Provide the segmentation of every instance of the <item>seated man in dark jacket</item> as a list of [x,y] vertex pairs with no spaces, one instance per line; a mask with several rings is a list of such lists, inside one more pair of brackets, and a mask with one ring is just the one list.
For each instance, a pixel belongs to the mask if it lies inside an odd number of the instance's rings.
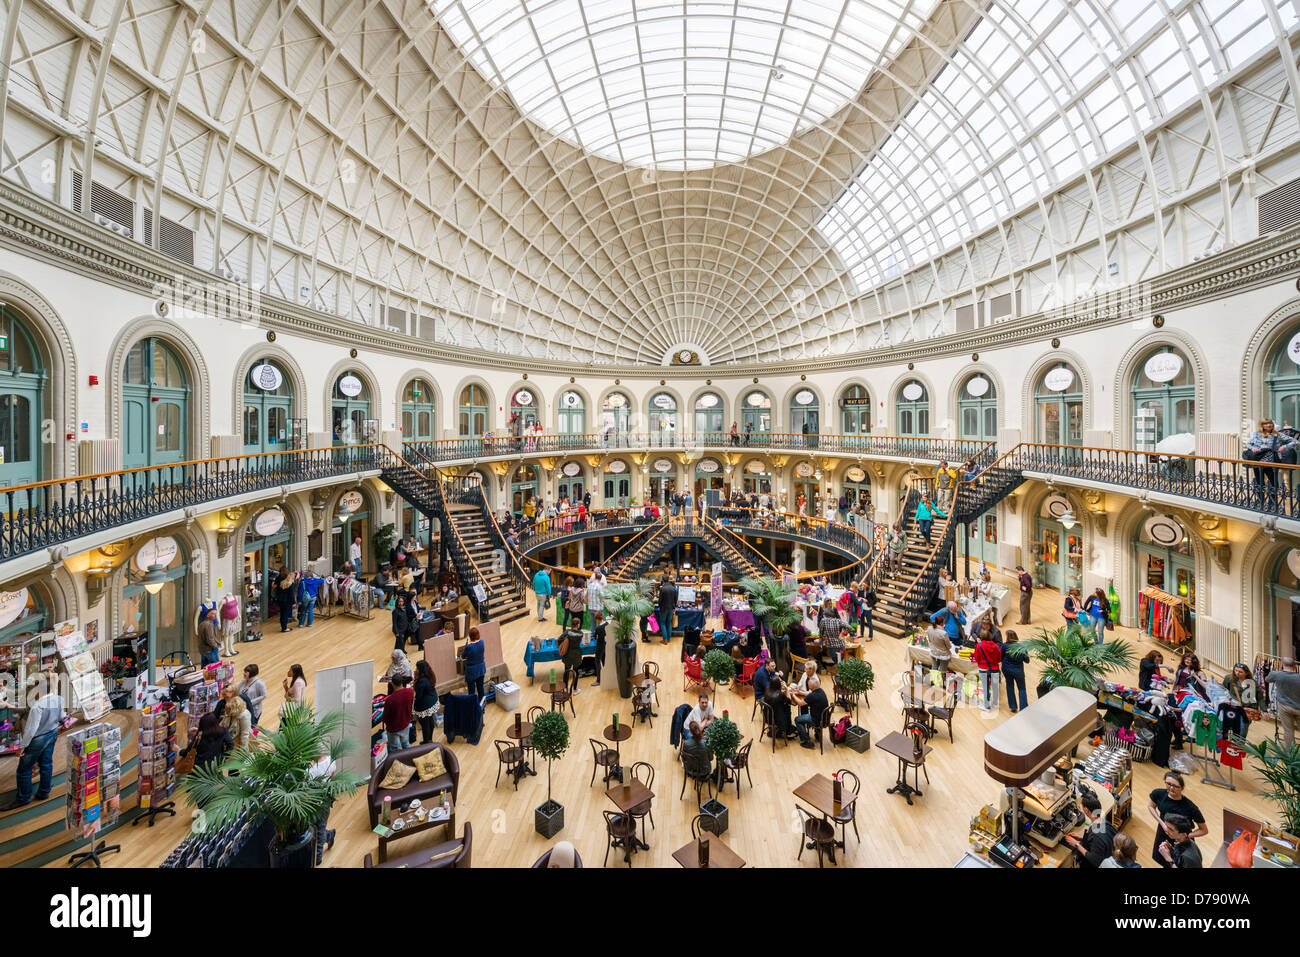
[[789,627],[787,631],[789,639],[789,652],[801,658],[808,657],[806,642],[809,633],[806,627],[800,622],[796,622]]
[[810,734],[810,729],[818,727],[823,713],[829,706],[826,694],[822,689],[820,679],[814,674],[808,678],[808,692],[803,695],[801,703],[808,708],[808,713],[799,715],[795,720],[796,730],[800,738],[801,746],[805,748],[811,748],[815,747]]

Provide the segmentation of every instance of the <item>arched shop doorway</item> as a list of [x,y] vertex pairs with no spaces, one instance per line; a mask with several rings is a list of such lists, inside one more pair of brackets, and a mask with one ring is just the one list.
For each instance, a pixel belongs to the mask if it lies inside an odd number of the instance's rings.
[[412,442],[432,441],[435,437],[435,395],[430,383],[421,378],[415,378],[406,384],[403,391],[402,402],[402,432],[404,440]]
[[368,494],[361,488],[355,488],[342,493],[336,502],[331,529],[331,540],[330,553],[333,570],[339,570],[350,559],[350,547],[358,536],[361,541],[361,560],[357,572],[363,574],[376,570],[380,564],[388,560],[388,555],[378,556],[374,555],[374,544],[371,539],[372,511]]
[[245,537],[243,560],[243,609],[245,625],[251,625],[267,619],[269,598],[267,584],[278,570],[285,567],[295,568],[292,544],[294,531],[292,523],[286,511],[279,507],[271,507],[264,510],[254,517],[249,524]]
[[615,459],[606,463],[602,485],[603,501],[604,507],[609,508],[616,507],[621,503],[625,505],[631,500],[631,472],[626,462],[620,459]]
[[1034,577],[1037,582],[1046,584],[1063,592],[1072,587],[1082,587],[1083,530],[1075,521],[1069,501],[1063,495],[1048,495],[1035,519],[1035,540],[1031,543],[1034,556]]
[[742,471],[742,488],[746,496],[755,495],[772,494],[774,490],[772,477],[768,470],[768,466],[761,460],[755,459],[746,463]]
[[[1143,519],[1133,539],[1136,593],[1140,593],[1144,588],[1151,587],[1178,598],[1186,605],[1188,613],[1186,619],[1193,635],[1197,594],[1194,557],[1186,529],[1179,520],[1170,515],[1158,513]],[[1133,594],[1133,608],[1139,608],[1138,596]]]
[[52,603],[44,585],[37,581],[29,586],[17,589],[11,592],[0,592],[0,673],[9,670],[7,666],[17,652],[7,647],[26,639],[52,626]]
[[696,399],[694,409],[694,431],[698,440],[710,444],[721,444],[721,434],[729,428],[725,422],[725,408],[721,397],[715,393],[709,392],[701,395]]
[[815,392],[807,388],[798,390],[791,399],[790,408],[790,432],[797,437],[796,443],[803,439],[803,447],[817,447],[816,437],[820,429],[820,416],[819,401]]
[[1191,366],[1181,351],[1169,345],[1162,345],[1146,355],[1135,372],[1131,387],[1131,396],[1134,413],[1134,449],[1151,449],[1168,435],[1195,432],[1195,382]]
[[958,408],[961,439],[996,441],[998,426],[997,397],[995,386],[989,378],[981,373],[977,373],[966,379],[959,391]]
[[489,414],[488,401],[486,391],[479,385],[471,384],[463,388],[460,394],[458,405],[458,435],[462,438],[478,439],[483,437],[488,428]]
[[1035,438],[1037,442],[1049,445],[1078,447],[1082,445],[1083,407],[1082,381],[1076,370],[1067,363],[1061,362],[1044,371],[1035,385]]
[[820,504],[820,474],[812,462],[800,462],[795,465],[787,510],[792,513],[798,513],[800,496],[805,499],[805,513],[810,516],[816,515]]
[[661,505],[668,504],[669,499],[676,489],[676,466],[672,459],[666,457],[662,457],[652,461],[649,482],[649,497],[651,501]]
[[517,515],[521,514],[525,503],[538,495],[538,466],[529,464],[520,464],[513,472],[511,478],[511,511]]
[[1266,380],[1267,394],[1267,414],[1272,418],[1279,429],[1286,427],[1300,427],[1300,326],[1288,337],[1284,338],[1274,350]]
[[648,441],[652,444],[670,445],[675,444],[678,422],[677,416],[678,412],[676,400],[670,393],[660,392],[650,397],[648,411]]
[[172,536],[163,535],[148,540],[142,544],[126,563],[124,581],[120,595],[122,637],[145,637],[151,683],[155,680],[155,664],[159,658],[169,658],[178,653],[189,653],[197,664],[199,656],[195,647],[198,596],[190,594],[188,555],[184,543]]
[[184,365],[173,348],[160,338],[146,338],[135,344],[129,351],[123,364],[123,468],[158,466],[180,462],[187,459],[190,386]]
[[346,370],[334,383],[331,403],[332,421],[332,437],[335,445],[355,445],[367,442],[372,430],[367,424],[371,419],[371,398],[369,388],[364,379],[354,370]]
[[872,496],[870,477],[865,469],[857,465],[852,465],[845,470],[841,486],[841,493],[848,501],[850,508],[855,508],[862,501],[870,512]]
[[960,557],[968,554],[973,565],[982,562],[993,567],[997,564],[998,526],[996,510],[990,510],[970,522],[967,531],[966,550]]
[[[586,417],[585,400],[581,394],[572,389],[561,393],[558,415],[558,431],[561,436],[579,437],[586,434]],[[584,443],[574,438],[566,441],[564,447],[581,447]]]
[[571,460],[562,466],[557,484],[557,499],[568,498],[572,501],[580,501],[587,490],[582,464]]
[[1265,639],[1265,649],[1267,653],[1279,657],[1296,657],[1300,646],[1300,564],[1300,549],[1288,549],[1277,557],[1268,585],[1269,607],[1269,629]]
[[243,410],[243,450],[247,454],[285,451],[293,446],[290,419],[292,415],[293,394],[291,380],[280,363],[273,359],[263,358],[252,365],[244,383]]
[[852,385],[845,389],[841,395],[839,402],[841,409],[841,431],[844,436],[868,436],[871,431],[871,399],[868,391],[863,385]]
[[903,436],[928,436],[930,431],[930,411],[928,390],[920,381],[913,379],[905,383],[900,387],[896,402],[897,407],[898,435]]
[[740,426],[744,445],[752,441],[751,436],[770,435],[772,420],[772,399],[762,390],[753,390],[744,396]]
[[42,636],[42,632],[53,625],[52,605],[43,585],[34,581],[31,585],[8,592],[0,592],[0,730],[0,751],[19,747],[21,743],[21,726],[16,705],[24,707],[35,677],[46,671],[53,673],[57,670],[58,652],[51,636]]
[[729,491],[721,463],[716,459],[709,457],[701,458],[696,464],[695,470],[694,493],[697,499],[706,497],[706,491],[715,491],[720,495],[725,497]]
[[627,444],[631,426],[631,401],[625,393],[615,392],[606,396],[602,401],[602,408],[600,429],[606,444],[614,445]]
[[0,486],[21,485],[40,481],[42,470],[41,439],[41,420],[44,415],[47,374],[36,339],[12,307],[0,303]]
[[529,388],[520,388],[513,393],[510,404],[509,429],[512,435],[519,436],[536,425],[538,419],[537,398]]

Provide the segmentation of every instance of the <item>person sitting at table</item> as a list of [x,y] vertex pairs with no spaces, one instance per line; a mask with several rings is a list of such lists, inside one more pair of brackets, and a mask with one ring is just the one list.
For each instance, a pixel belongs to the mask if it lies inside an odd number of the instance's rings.
[[786,739],[795,737],[791,719],[791,701],[788,693],[789,687],[785,682],[782,673],[775,670],[774,663],[770,658],[764,668],[768,678],[763,694],[763,700],[772,711],[777,734]]
[[803,670],[799,677],[795,690],[800,697],[809,691],[810,685],[810,679],[816,676],[818,666],[816,661],[810,658],[803,663]]
[[387,670],[376,678],[377,682],[384,683],[392,683],[393,678],[399,675],[404,675],[407,679],[412,679],[412,669],[408,658],[402,649],[394,649],[391,655],[391,662]]
[[809,749],[815,747],[810,735],[810,729],[817,727],[823,714],[829,706],[827,696],[821,688],[821,680],[814,674],[808,681],[809,690],[802,698],[802,704],[807,706],[808,711],[795,719],[795,725],[802,747]]
[[459,596],[453,584],[449,583],[444,583],[441,587],[438,598],[439,604],[444,604],[456,601]]
[[691,710],[686,722],[687,727],[697,724],[702,729],[706,729],[716,718],[708,695],[703,692],[699,694],[697,706]]
[[[806,626],[797,621],[788,627],[787,634],[789,641],[789,653],[801,657],[808,657],[807,640],[809,632]],[[776,650],[772,649],[774,655]]]
[[387,589],[392,583],[386,570],[386,566],[379,569],[371,581],[370,585],[373,603],[376,605],[381,605],[385,602]]
[[954,651],[947,631],[931,619],[925,634],[932,661],[932,667],[939,670],[941,674],[946,675],[951,657]]
[[688,720],[686,727],[687,733],[683,741],[680,752],[684,769],[689,776],[696,777],[705,777],[711,767],[712,759],[712,753],[703,739],[703,729],[698,722]]
[[1099,865],[1100,869],[1133,868],[1142,869],[1136,858],[1138,849],[1136,841],[1130,836],[1121,833],[1115,835],[1112,856]]
[[1097,868],[1112,855],[1117,829],[1101,814],[1101,803],[1097,795],[1090,790],[1085,790],[1078,801],[1089,823],[1081,838],[1068,833],[1064,837],[1065,842],[1074,850],[1079,867]]
[[769,657],[756,671],[752,678],[752,684],[755,695],[761,700],[776,673],[775,660]]

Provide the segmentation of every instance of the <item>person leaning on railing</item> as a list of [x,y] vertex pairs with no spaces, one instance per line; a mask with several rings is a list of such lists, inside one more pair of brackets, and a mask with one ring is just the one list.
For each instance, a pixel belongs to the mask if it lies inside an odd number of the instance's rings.
[[[1242,458],[1249,461],[1297,464],[1297,441],[1278,432],[1274,423],[1271,419],[1266,418],[1259,421],[1259,429],[1250,436],[1242,453]],[[1265,483],[1276,490],[1278,484],[1277,469],[1273,468],[1257,467],[1251,470],[1255,472],[1255,484],[1260,488]]]

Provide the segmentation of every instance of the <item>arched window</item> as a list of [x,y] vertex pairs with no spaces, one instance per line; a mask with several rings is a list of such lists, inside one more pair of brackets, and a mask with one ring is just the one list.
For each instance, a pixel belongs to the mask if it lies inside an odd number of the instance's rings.
[[1295,658],[1300,647],[1300,576],[1295,572],[1300,566],[1300,551],[1289,549],[1279,555],[1268,583],[1269,615],[1272,625],[1268,632],[1263,650],[1275,656]]
[[871,431],[871,400],[868,390],[860,385],[851,385],[840,396],[841,416],[841,430],[844,435],[869,435]]
[[536,425],[538,417],[538,408],[537,397],[530,388],[522,388],[515,391],[511,397],[509,427],[512,435],[521,435],[524,431],[532,428]]
[[558,430],[560,434],[565,435],[579,436],[586,433],[585,400],[579,392],[569,389],[561,394],[558,415]]
[[1069,363],[1058,362],[1043,372],[1037,380],[1034,393],[1035,411],[1035,437],[1037,442],[1049,445],[1078,447],[1082,445],[1083,417],[1082,379]]
[[804,388],[795,392],[790,401],[790,431],[796,436],[803,437],[803,444],[807,447],[815,447],[817,443],[816,438],[820,430],[819,401],[816,393],[812,389]]
[[993,382],[981,372],[967,378],[959,390],[958,406],[961,438],[965,439],[997,441],[997,395]]
[[1182,352],[1170,345],[1162,345],[1147,354],[1136,370],[1131,388],[1134,413],[1134,439],[1136,448],[1150,448],[1168,435],[1195,432],[1195,383],[1191,366]]
[[136,343],[126,355],[123,371],[123,465],[127,468],[163,465],[185,460],[188,446],[187,434],[189,387],[184,366],[175,351],[160,338],[147,338]]
[[606,444],[618,444],[626,441],[626,437],[630,431],[630,422],[632,403],[626,394],[619,392],[612,392],[602,400],[601,423],[600,428]]
[[245,535],[243,560],[244,610],[245,621],[251,624],[271,617],[275,612],[271,604],[272,591],[267,587],[281,567],[295,567],[292,552],[294,528],[290,511],[278,506],[272,506],[257,513],[248,523]]
[[677,417],[678,411],[676,399],[670,393],[660,392],[651,397],[648,408],[649,440],[652,444],[671,444],[674,440],[678,425]]
[[765,435],[771,433],[772,399],[762,390],[754,390],[747,393],[743,398],[741,428],[744,435],[744,443],[749,444],[752,435]]
[[402,427],[403,437],[409,441],[432,441],[435,437],[435,396],[431,383],[421,378],[414,378],[404,388],[402,399]]
[[521,514],[526,501],[538,496],[538,469],[536,465],[528,464],[521,464],[513,471],[511,486],[511,509],[514,514]]
[[368,386],[362,376],[356,370],[347,370],[335,380],[332,396],[332,428],[333,442],[337,445],[348,445],[361,444],[370,440],[366,423],[371,419],[371,398]]
[[0,447],[3,451],[3,458],[0,462],[0,483],[9,486],[31,483],[41,480],[40,421],[43,415],[46,374],[35,339],[17,312],[7,305],[0,305]]
[[1136,574],[1134,608],[1139,610],[1139,627],[1148,634],[1165,635],[1163,623],[1159,616],[1143,615],[1138,596],[1144,588],[1152,587],[1164,593],[1175,596],[1187,606],[1188,613],[1184,621],[1193,635],[1197,592],[1194,557],[1190,545],[1190,537],[1181,521],[1170,515],[1157,513],[1145,519],[1138,527],[1133,540]]
[[1266,381],[1268,397],[1267,414],[1271,416],[1279,429],[1285,427],[1300,427],[1300,327],[1282,341],[1274,351]]
[[291,440],[289,419],[292,413],[293,394],[291,380],[279,362],[269,358],[262,358],[253,363],[244,381],[243,414],[242,418],[244,451],[249,454],[282,451],[288,448]]
[[[150,664],[150,677],[154,678],[154,663],[161,657],[169,657],[179,651],[191,652],[196,659],[200,652],[192,647],[195,643],[195,622],[191,620],[194,607],[189,601],[188,582],[189,568],[187,551],[183,542],[171,536],[163,535],[146,540],[128,560],[125,579],[121,592],[121,619],[126,635],[147,635],[147,659]],[[145,583],[146,576],[155,571],[162,580],[161,587],[153,594]]]
[[486,392],[481,386],[472,384],[462,388],[458,405],[458,435],[463,438],[482,438],[488,428],[489,414],[488,401]]
[[[701,394],[695,401],[694,414],[694,429],[697,436],[709,433],[720,433],[726,430],[724,402],[719,395],[712,392]],[[719,444],[722,440],[719,434],[703,440]]]
[[902,385],[897,396],[898,430],[900,436],[928,436],[930,431],[930,412],[928,391],[920,381],[912,379]]

